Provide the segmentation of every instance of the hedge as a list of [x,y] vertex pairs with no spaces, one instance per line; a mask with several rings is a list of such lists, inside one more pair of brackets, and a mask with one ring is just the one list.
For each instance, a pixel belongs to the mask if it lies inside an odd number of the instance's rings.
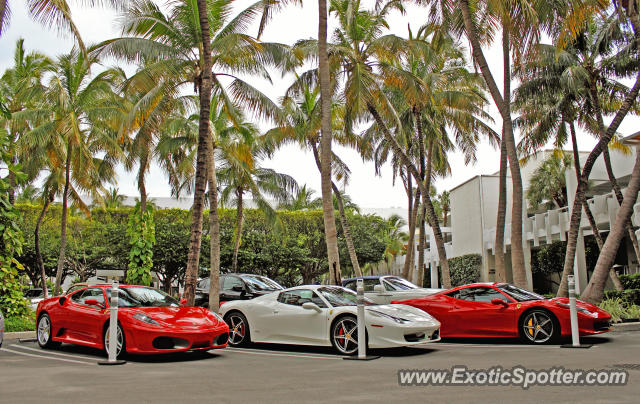
[[604,295],[605,299],[612,299],[619,298],[623,301],[626,306],[636,305],[640,305],[640,287],[635,289],[627,289],[622,291],[612,290],[605,291]]
[[451,278],[452,287],[454,287],[466,284],[478,282],[480,278],[482,262],[482,257],[478,254],[470,254],[448,259]]
[[620,275],[619,278],[625,290],[626,289],[640,289],[640,273],[635,273],[637,274],[625,275]]

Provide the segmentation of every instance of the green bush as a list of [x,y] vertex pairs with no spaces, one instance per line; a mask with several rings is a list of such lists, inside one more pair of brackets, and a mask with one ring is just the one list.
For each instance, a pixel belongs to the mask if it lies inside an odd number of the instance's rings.
[[618,298],[622,300],[623,303],[627,306],[636,305],[640,305],[640,288],[638,289],[629,289],[621,291],[611,290],[605,291],[604,295],[605,299],[614,299]]
[[8,317],[5,320],[5,332],[35,331],[35,318],[33,314],[28,316]]
[[599,306],[602,309],[608,312],[612,317],[612,322],[622,322],[623,320],[634,319],[638,319],[640,316],[640,306],[632,304],[633,305],[629,305],[621,298],[618,297],[614,298],[608,298],[602,301]]
[[625,275],[620,275],[619,278],[625,290],[626,289],[640,289],[640,273],[635,273],[637,274]]
[[482,263],[482,257],[478,254],[470,254],[462,256],[448,259],[451,278],[451,282],[453,287],[471,283],[479,282]]

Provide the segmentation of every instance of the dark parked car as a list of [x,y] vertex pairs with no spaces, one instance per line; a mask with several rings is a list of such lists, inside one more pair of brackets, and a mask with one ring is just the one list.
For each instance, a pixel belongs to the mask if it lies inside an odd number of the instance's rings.
[[[264,276],[252,274],[225,274],[220,276],[220,301],[245,300],[252,299],[275,291],[285,289],[281,285],[269,278]],[[205,278],[198,282],[196,289],[195,305],[204,307],[208,306],[209,296],[209,278]]]

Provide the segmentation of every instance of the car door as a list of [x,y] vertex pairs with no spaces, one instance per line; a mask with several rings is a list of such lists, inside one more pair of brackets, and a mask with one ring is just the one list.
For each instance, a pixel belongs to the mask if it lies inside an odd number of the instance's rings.
[[[67,336],[73,339],[94,344],[100,344],[102,340],[102,326],[108,315],[106,310],[104,293],[102,288],[87,288],[74,293],[70,297],[67,304],[65,305],[67,320],[65,323],[67,328]],[[95,306],[86,304],[87,299],[96,299],[102,306]]]
[[[273,317],[271,321],[272,342],[307,344],[312,345],[318,345],[326,343],[327,328],[328,308],[322,299],[312,289],[295,289],[280,293],[277,300],[273,306]],[[320,308],[320,312],[302,307],[305,302],[313,302]]]
[[245,287],[244,283],[238,276],[232,275],[225,275],[220,292],[220,301],[225,301],[240,300],[244,298],[245,292]]
[[[506,296],[496,289],[491,287],[481,286],[459,289],[452,300],[454,305],[451,315],[455,318],[456,329],[455,334],[474,336],[508,336],[515,320],[515,306],[513,300]],[[495,304],[491,302],[495,299],[501,299],[505,304]]]

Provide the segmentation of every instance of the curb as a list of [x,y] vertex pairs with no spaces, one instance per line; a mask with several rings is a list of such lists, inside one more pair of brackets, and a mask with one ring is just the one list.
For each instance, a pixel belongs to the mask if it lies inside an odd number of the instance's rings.
[[634,331],[640,331],[640,322],[632,322],[630,323],[617,323],[613,325],[613,332]]
[[36,338],[36,334],[35,331],[25,331],[23,332],[8,332],[4,334],[4,339],[5,341],[12,340],[25,339],[32,338]]

